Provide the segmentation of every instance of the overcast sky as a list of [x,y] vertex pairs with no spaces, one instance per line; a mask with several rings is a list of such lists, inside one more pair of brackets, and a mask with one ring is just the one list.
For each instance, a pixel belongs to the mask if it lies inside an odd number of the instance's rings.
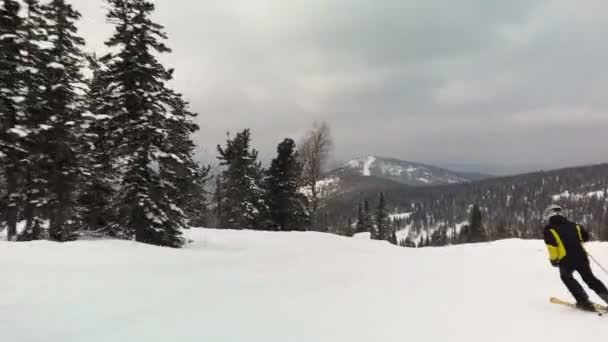
[[[608,161],[608,66],[608,2],[604,0],[508,0],[204,0],[157,0],[156,21],[165,26],[173,53],[161,58],[167,65],[176,68],[174,87],[185,95],[199,116],[200,131],[195,138],[199,146],[199,156],[215,163],[216,145],[225,141],[226,133],[251,128],[255,146],[265,158],[272,155],[278,142],[287,137],[300,138],[315,119],[330,123],[335,141],[335,159],[344,160],[371,154],[437,164],[441,166],[503,174]],[[92,49],[100,49],[113,30],[105,22],[105,6],[102,0],[71,0],[83,16],[81,31]]]

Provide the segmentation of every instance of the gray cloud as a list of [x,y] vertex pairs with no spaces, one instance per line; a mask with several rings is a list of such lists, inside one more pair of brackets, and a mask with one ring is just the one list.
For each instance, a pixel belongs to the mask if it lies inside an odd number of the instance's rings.
[[[161,58],[169,65],[176,67],[175,87],[185,94],[200,117],[201,130],[195,138],[199,145],[201,157],[213,161],[216,145],[224,142],[226,133],[250,127],[254,135],[254,143],[266,159],[273,154],[276,144],[285,136],[300,137],[314,120],[324,119],[331,124],[336,142],[335,157],[341,161],[370,153],[444,165],[469,165],[499,174],[607,161],[603,148],[608,122],[607,108],[608,70],[602,67],[608,57],[608,50],[603,43],[608,33],[607,4],[602,0],[588,0],[583,2],[526,0],[505,1],[465,0],[454,2],[434,0],[226,0],[220,1],[157,0],[156,19],[166,27],[174,53]],[[81,28],[92,49],[100,50],[113,29],[104,23],[103,3],[99,0],[73,0],[84,16]]]

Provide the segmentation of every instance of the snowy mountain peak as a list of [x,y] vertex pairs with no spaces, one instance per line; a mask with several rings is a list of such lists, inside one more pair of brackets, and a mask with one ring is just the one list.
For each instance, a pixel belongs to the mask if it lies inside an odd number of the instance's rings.
[[404,184],[417,186],[426,185],[459,184],[473,180],[461,174],[437,167],[414,162],[375,156],[369,156],[352,160],[337,171],[352,172],[356,174],[369,177],[372,176],[399,182]]

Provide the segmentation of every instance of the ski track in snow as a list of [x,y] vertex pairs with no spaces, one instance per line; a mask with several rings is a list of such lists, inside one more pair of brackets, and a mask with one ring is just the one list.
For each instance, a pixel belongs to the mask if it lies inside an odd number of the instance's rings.
[[[548,341],[555,342],[600,339],[608,330],[608,317],[600,317],[549,303],[550,295],[570,300],[555,268],[550,267],[543,241],[509,240],[483,244],[417,249],[395,247],[385,242],[308,232],[281,233],[195,229],[185,233],[195,242],[181,250],[155,247],[128,241],[92,240],[60,244],[44,241],[25,243],[0,242],[0,329],[3,341],[34,342],[42,341],[81,342],[121,341],[138,342],[174,341],[253,342],[343,342],[464,341],[470,342],[505,341]],[[608,260],[608,244],[590,243],[587,248],[599,260]],[[601,279],[607,279],[594,265],[594,270]]]
[[374,156],[370,156],[365,162],[364,166],[363,167],[363,175],[366,176],[371,176],[371,168],[376,159]]

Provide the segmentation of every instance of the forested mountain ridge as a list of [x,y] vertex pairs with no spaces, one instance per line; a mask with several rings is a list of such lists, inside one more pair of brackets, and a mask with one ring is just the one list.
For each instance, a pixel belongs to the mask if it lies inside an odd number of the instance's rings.
[[[392,225],[402,240],[408,237],[413,241],[424,244],[442,245],[458,239],[461,227],[470,221],[471,210],[476,204],[481,212],[483,229],[489,240],[512,237],[525,238],[539,238],[542,231],[541,213],[546,206],[555,202],[564,206],[568,216],[586,226],[596,239],[608,239],[608,211],[606,203],[607,198],[608,164],[604,164],[576,167],[489,179],[461,184],[426,187],[411,187],[395,183],[370,186],[369,176],[365,179],[352,177],[340,181],[345,185],[335,186],[332,193],[328,195],[323,211],[323,216],[330,230],[347,231],[348,222],[357,222],[358,208],[366,201],[371,202],[374,208],[380,192],[385,194],[388,211],[393,214]],[[361,182],[360,186],[354,185],[357,181]]]

